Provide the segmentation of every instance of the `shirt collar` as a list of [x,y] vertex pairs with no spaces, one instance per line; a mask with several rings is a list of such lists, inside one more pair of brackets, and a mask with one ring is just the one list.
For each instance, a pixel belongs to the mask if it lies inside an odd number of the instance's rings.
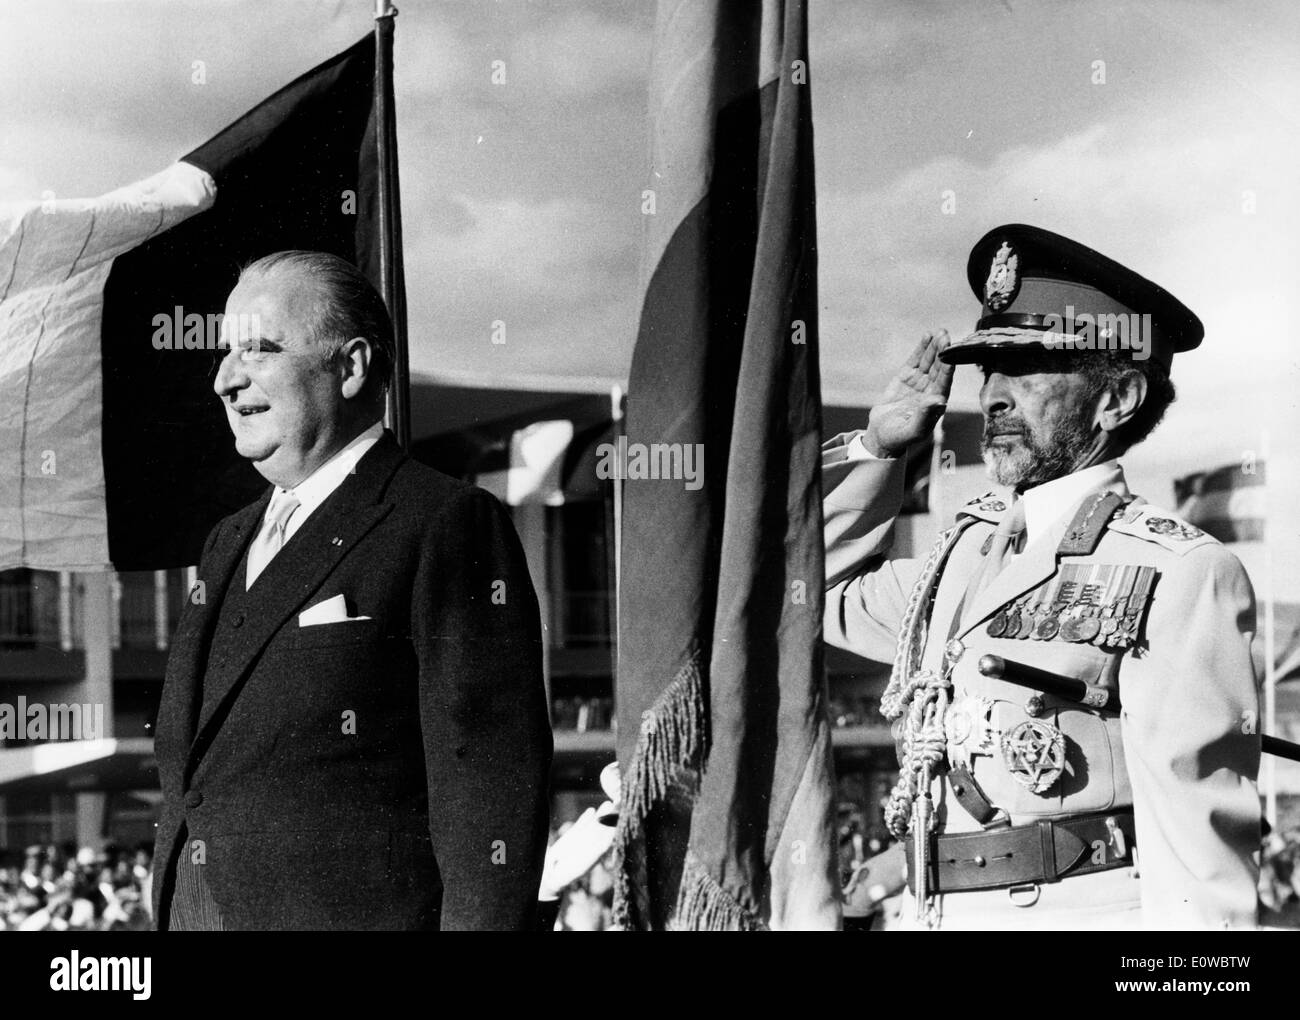
[[1047,531],[1064,516],[1074,512],[1087,494],[1104,490],[1113,490],[1122,495],[1128,494],[1123,472],[1117,460],[1113,459],[1027,489],[1021,496],[1025,514],[1025,545]]
[[[353,470],[361,458],[383,436],[384,426],[382,420],[373,424],[291,490],[300,502],[300,506],[291,519],[290,527],[303,521],[322,504]],[[277,492],[287,491],[277,488]]]

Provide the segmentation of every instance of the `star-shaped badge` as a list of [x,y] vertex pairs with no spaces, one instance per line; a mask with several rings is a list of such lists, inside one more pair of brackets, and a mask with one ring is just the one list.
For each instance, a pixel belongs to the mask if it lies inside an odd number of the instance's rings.
[[1039,720],[1031,719],[1018,724],[1003,736],[1001,746],[1005,766],[1016,781],[1034,793],[1043,793],[1055,784],[1065,768],[1064,735],[1055,727]]

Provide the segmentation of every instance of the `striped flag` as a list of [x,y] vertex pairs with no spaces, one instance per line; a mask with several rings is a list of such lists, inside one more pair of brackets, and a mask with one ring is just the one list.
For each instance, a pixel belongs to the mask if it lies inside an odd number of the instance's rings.
[[1244,464],[1236,464],[1186,476],[1173,482],[1179,515],[1222,542],[1263,541],[1265,536],[1266,513],[1265,464],[1262,460]]
[[616,840],[615,920],[635,929],[835,928],[840,916],[833,819],[832,766],[820,643],[823,597],[812,133],[805,5],[797,0],[744,4],[666,0],[658,8],[651,86],[653,171],[645,194],[645,293],[629,385],[620,591],[617,699],[623,796]]
[[30,203],[0,213],[0,455],[7,484],[0,491],[0,568],[151,570],[197,563],[205,536],[218,519],[251,501],[267,484],[236,452],[212,382],[220,311],[242,265],[272,251],[299,248],[329,251],[354,261],[378,282],[377,207],[373,101],[376,44],[370,35],[279,91],[169,169],[97,199]]

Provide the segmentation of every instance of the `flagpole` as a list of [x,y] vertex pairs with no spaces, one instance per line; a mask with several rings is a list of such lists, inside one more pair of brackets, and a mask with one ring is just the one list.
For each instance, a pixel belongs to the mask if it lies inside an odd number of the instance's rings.
[[[1264,633],[1265,682],[1262,732],[1276,734],[1278,730],[1276,723],[1276,665],[1273,556],[1268,544],[1272,531],[1270,524],[1271,502],[1268,497],[1269,474],[1272,470],[1269,443],[1269,433],[1265,428],[1261,437],[1261,452],[1264,469],[1265,508],[1263,529],[1265,570],[1264,589],[1265,604]],[[1273,756],[1266,756],[1262,762],[1265,803],[1265,816],[1271,826],[1277,826],[1277,796],[1276,761]]]
[[401,448],[410,449],[410,412],[409,361],[401,229],[400,198],[393,82],[393,54],[394,20],[398,12],[390,0],[375,0],[375,42],[376,46],[374,116],[378,171],[380,280],[382,294],[393,322],[395,347],[392,384],[388,396],[388,419]]
[[[621,582],[623,491],[622,471],[615,471],[612,480],[613,518],[614,606],[614,625],[611,645],[613,654],[612,674],[617,692],[618,642],[620,631]],[[621,385],[614,385],[610,392],[611,415],[614,425],[612,438],[616,449],[620,448],[619,439],[624,434],[624,391]]]

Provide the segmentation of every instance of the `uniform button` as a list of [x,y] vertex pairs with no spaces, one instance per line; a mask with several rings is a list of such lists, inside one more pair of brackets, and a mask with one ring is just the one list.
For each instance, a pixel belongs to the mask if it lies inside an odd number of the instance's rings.
[[978,855],[974,858],[974,862],[977,867],[984,867],[987,863],[985,858],[981,855]]
[[235,628],[241,627],[245,620],[245,617],[243,613],[236,615],[232,622],[232,626]]
[[186,792],[184,799],[185,806],[189,808],[198,808],[202,803],[204,798],[200,790],[191,790]]

